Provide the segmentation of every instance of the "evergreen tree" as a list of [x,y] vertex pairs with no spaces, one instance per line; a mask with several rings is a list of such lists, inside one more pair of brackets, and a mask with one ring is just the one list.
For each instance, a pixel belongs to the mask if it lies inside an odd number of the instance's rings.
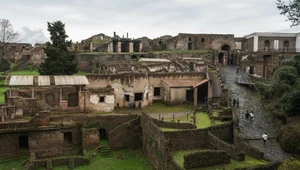
[[69,52],[67,47],[71,46],[71,41],[66,41],[67,36],[65,30],[65,24],[64,24],[60,21],[55,21],[57,22],[49,23],[48,21],[48,31],[50,32],[50,36],[51,42],[47,42],[44,50],[47,56],[44,63],[41,64],[38,70],[41,76],[42,75],[71,75],[77,72],[78,71],[77,66],[77,62],[73,59],[75,59],[75,53],[71,52]]

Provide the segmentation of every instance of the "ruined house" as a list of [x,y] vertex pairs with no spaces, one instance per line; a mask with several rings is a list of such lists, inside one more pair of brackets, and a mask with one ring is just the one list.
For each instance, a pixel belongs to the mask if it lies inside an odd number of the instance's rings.
[[[241,59],[245,60],[242,61],[245,65],[247,71],[250,74],[265,78],[270,78],[278,67],[281,61],[286,58],[291,58],[296,54],[300,52],[300,33],[284,33],[262,32],[257,32],[246,36],[242,38],[236,38],[235,40],[239,50],[241,51]],[[248,58],[247,60],[247,56],[251,56]]]

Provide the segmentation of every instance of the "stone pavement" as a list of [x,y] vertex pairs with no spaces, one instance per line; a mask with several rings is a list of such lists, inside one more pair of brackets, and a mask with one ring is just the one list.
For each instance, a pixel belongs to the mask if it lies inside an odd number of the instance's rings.
[[[273,120],[265,111],[262,103],[260,100],[259,96],[255,93],[248,87],[244,86],[240,86],[235,83],[236,78],[243,78],[241,74],[236,72],[236,67],[231,65],[227,66],[220,67],[221,74],[226,77],[226,81],[225,88],[229,89],[229,97],[239,98],[239,106],[238,110],[239,116],[239,121],[240,133],[247,143],[256,148],[264,152],[265,154],[265,158],[271,160],[277,160],[281,161],[289,156],[283,151],[275,140],[277,136],[278,132],[275,124]],[[262,146],[262,134],[267,132],[269,140],[269,144],[266,148]],[[254,120],[250,122],[245,120],[245,113],[248,108],[249,113],[251,110],[254,114]]]

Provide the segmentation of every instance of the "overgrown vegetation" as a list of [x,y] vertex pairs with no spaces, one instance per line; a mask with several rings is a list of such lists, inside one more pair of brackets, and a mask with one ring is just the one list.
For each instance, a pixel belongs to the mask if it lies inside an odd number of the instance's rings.
[[291,153],[300,154],[300,126],[292,124],[285,125],[291,116],[294,119],[300,116],[300,107],[299,103],[300,99],[300,55],[296,55],[293,59],[287,59],[282,61],[280,66],[274,73],[273,78],[271,84],[266,84],[261,82],[257,82],[255,86],[258,91],[263,99],[263,100],[266,105],[266,110],[278,120],[282,123],[282,127],[280,131],[279,142],[283,150]]
[[279,166],[278,170],[299,170],[300,168],[300,161],[295,159],[288,159],[286,160]]

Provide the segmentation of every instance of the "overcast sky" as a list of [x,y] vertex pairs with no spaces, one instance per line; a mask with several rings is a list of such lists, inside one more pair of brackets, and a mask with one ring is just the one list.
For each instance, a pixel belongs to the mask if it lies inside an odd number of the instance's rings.
[[270,32],[274,31],[287,32],[300,32],[300,27],[289,28],[291,22],[287,22],[285,16],[280,16],[276,6],[276,0],[27,0],[29,1],[21,0],[1,0],[0,18],[9,19],[16,30],[20,31],[22,41],[33,43],[46,41],[49,36],[47,29],[47,21],[51,22],[60,20],[66,24],[66,32],[73,41],[80,41],[98,33],[104,33],[112,37],[114,31],[121,36],[129,32],[129,37],[134,38],[145,36],[151,38],[155,38],[164,35],[171,35],[175,36],[179,33],[230,33],[236,36],[243,36],[255,32]]

